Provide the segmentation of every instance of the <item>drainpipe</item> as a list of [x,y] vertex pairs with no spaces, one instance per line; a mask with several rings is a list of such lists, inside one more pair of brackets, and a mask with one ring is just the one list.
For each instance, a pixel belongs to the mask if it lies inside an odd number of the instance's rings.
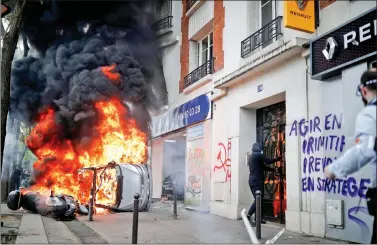
[[[302,54],[302,56],[305,60],[305,88],[306,110],[306,121],[309,122],[309,90],[308,86],[310,73],[310,52],[309,45],[305,44],[303,46],[305,49]],[[299,194],[300,202],[300,229],[302,232],[301,215],[301,211],[310,212],[311,206],[311,193],[309,192],[306,193],[306,204],[304,208],[303,203],[303,198],[301,180],[299,184],[300,186],[300,190]],[[298,143],[299,149],[301,149],[301,136],[299,135],[298,139]],[[301,150],[299,150],[298,156],[300,161],[301,161],[302,154],[301,156]],[[299,167],[298,169],[301,174],[302,170],[301,172],[301,166],[299,163]],[[309,222],[309,233],[311,229],[310,224],[310,220]]]
[[[310,53],[308,57],[307,55],[305,58],[306,66],[306,85],[305,83],[306,91],[306,103],[307,115],[306,113],[308,124],[309,122],[309,95],[308,82],[310,74],[310,65],[309,61]],[[311,196],[312,192],[308,192],[309,199],[308,197],[307,204],[309,213],[311,213]],[[311,235],[311,223],[309,218],[309,232]]]

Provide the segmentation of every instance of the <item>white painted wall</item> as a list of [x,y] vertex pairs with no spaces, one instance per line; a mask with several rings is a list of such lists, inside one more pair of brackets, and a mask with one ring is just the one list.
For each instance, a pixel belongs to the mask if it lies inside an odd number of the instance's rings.
[[[306,73],[305,60],[299,57],[290,60],[278,67],[271,67],[271,72],[255,76],[250,80],[242,84],[229,88],[228,95],[214,102],[214,108],[212,124],[214,133],[212,137],[212,168],[218,164],[217,155],[219,151],[217,146],[219,142],[226,143],[230,137],[232,142],[231,160],[232,164],[231,192],[226,192],[223,203],[212,201],[211,206],[211,212],[226,217],[234,219],[238,218],[242,208],[247,207],[252,203],[252,198],[247,181],[249,172],[245,162],[245,155],[251,148],[256,139],[256,120],[255,109],[266,106],[281,99],[286,99],[287,115],[286,113],[287,128],[298,117],[303,116],[306,112],[306,89],[305,85]],[[300,204],[295,203],[298,199],[298,188],[299,186],[298,175],[299,160],[297,152],[297,140],[287,139],[286,150],[286,159],[289,167],[294,169],[294,171],[287,170],[287,178],[289,181],[287,184],[287,198],[294,203],[288,204],[298,209]],[[223,171],[216,171],[212,173],[212,183],[216,181],[224,180],[225,176]],[[257,89],[259,84],[263,84],[263,91],[258,94]],[[246,106],[254,108],[254,109],[241,109]],[[227,183],[224,188],[229,190],[229,183]],[[265,100],[261,104],[260,100]]]
[[[180,68],[180,42],[173,45],[166,47],[162,49],[162,59],[165,79],[167,87],[168,93],[169,104],[173,103],[178,100],[179,92]],[[173,15],[172,23],[173,27],[172,28],[173,32],[169,34],[164,34],[169,36],[171,38],[175,38],[176,36],[181,37],[181,27],[182,7],[182,3],[178,1],[172,1],[172,17]]]
[[[322,133],[312,133],[311,136],[328,135],[344,135],[346,138],[345,150],[354,144],[354,135],[355,119],[358,113],[363,107],[362,100],[354,95],[361,75],[367,68],[367,62],[351,67],[342,71],[342,75],[337,77],[332,78],[324,82],[309,79],[308,90],[310,91],[308,99],[309,119],[312,119],[316,116],[320,117]],[[360,197],[345,197],[340,193],[314,192],[304,192],[300,189],[302,196],[302,210],[300,214],[291,211],[287,211],[287,216],[292,218],[301,216],[301,232],[319,235],[361,243],[369,243],[371,236],[367,229],[363,228],[349,218],[348,212],[352,208],[359,205]],[[326,199],[344,200],[344,229],[339,229],[331,228],[326,226],[326,210],[325,203]],[[330,113],[339,117],[343,114],[342,128],[339,130],[324,131],[323,127],[325,118]],[[367,166],[357,173],[347,176],[349,178],[354,177],[358,183],[361,178],[370,178],[373,171]],[[365,222],[367,226],[371,229],[373,219],[359,210],[358,214],[352,214]],[[328,156],[333,157],[337,157],[343,153],[332,151],[321,151],[314,155],[320,157]],[[315,178],[319,177],[323,178],[323,172],[309,174]],[[293,226],[293,223],[297,229],[300,225],[293,222],[287,222],[287,226]],[[303,177],[303,160],[304,156],[302,154],[301,161],[301,174]],[[365,200],[361,200],[360,206],[366,206]],[[292,136],[289,138],[299,139]],[[298,142],[301,144],[303,139]],[[317,187],[316,181],[314,186]],[[300,152],[300,149],[295,150]],[[308,139],[308,136],[304,138]]]
[[317,31],[316,35],[318,36],[323,34],[336,28],[346,22],[358,16],[371,9],[377,5],[376,1],[363,1],[357,0],[355,1],[337,1],[320,11],[320,25]]
[[152,146],[151,157],[152,161],[151,163],[152,175],[152,179],[153,189],[152,198],[160,198],[162,193],[162,187],[163,175],[162,171],[163,163],[163,140],[164,139],[161,138],[154,140],[151,141]]

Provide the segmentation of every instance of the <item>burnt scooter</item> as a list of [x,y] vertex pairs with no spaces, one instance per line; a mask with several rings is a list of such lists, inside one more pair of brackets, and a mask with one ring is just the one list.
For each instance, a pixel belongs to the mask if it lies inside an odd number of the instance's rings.
[[86,207],[77,203],[72,196],[64,195],[55,195],[52,190],[50,196],[44,196],[37,192],[31,192],[24,194],[20,190],[16,190],[9,193],[7,201],[7,205],[9,209],[13,210],[17,210],[21,208],[27,211],[40,214],[44,216],[50,216],[57,220],[72,220],[76,218],[76,214],[88,215],[88,211]]

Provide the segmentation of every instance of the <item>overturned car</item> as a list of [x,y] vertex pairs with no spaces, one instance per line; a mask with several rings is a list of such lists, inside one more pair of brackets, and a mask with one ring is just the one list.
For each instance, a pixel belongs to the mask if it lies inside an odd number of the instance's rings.
[[[134,194],[137,193],[140,195],[139,202],[139,211],[148,211],[151,205],[152,199],[152,178],[150,168],[145,164],[115,164],[113,163],[101,169],[107,169],[111,168],[116,170],[116,178],[114,185],[116,186],[115,195],[115,201],[110,203],[95,203],[95,207],[108,209],[108,210],[116,212],[126,212],[133,211]],[[7,203],[8,208],[12,210],[17,210],[22,208],[27,211],[47,216],[50,216],[58,220],[67,220],[74,219],[76,214],[87,215],[89,207],[87,204],[80,204],[71,196],[67,194],[61,194],[55,195],[53,191],[51,191],[50,195],[41,194],[37,192],[30,191],[22,192],[18,190],[9,193]],[[99,182],[103,181],[101,173],[97,177]],[[100,189],[101,185],[96,188]]]

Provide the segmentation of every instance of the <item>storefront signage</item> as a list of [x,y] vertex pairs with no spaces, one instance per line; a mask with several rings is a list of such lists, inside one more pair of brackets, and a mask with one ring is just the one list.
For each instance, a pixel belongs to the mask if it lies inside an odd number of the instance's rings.
[[311,59],[311,73],[313,79],[322,80],[332,76],[339,75],[342,69],[347,67],[357,62],[359,62],[377,54],[376,50],[377,48],[377,27],[376,8],[375,8],[348,22],[335,30],[328,33],[312,41],[310,45]]
[[197,139],[203,138],[204,125],[201,122],[201,124],[193,126],[194,127],[187,128],[186,139],[186,141],[189,141]]
[[152,118],[152,137],[157,137],[166,133],[188,126],[192,125],[205,120],[211,118],[211,107],[210,93],[198,96],[194,99],[187,102],[179,106],[173,110],[169,111],[164,114]]
[[296,30],[308,33],[313,33],[315,30],[315,0],[284,0],[284,27],[289,28]]

